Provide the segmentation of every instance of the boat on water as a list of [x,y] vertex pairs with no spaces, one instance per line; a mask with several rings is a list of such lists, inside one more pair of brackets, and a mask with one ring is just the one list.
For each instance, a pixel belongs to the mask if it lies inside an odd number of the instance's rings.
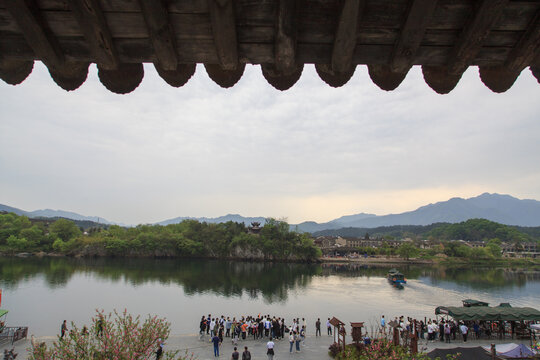
[[388,281],[395,287],[399,289],[404,289],[403,285],[406,284],[406,279],[404,275],[396,269],[394,268],[389,270],[387,277]]

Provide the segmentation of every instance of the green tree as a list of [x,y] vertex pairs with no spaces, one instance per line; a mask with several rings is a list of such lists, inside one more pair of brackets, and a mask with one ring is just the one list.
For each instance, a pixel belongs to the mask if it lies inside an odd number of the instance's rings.
[[408,242],[404,242],[406,243],[401,244],[397,250],[397,253],[399,256],[408,260],[412,257],[414,257],[419,254],[419,249],[412,244]]
[[499,258],[502,257],[502,250],[500,246],[495,242],[489,242],[485,249],[486,249],[487,254],[488,253],[495,258]]
[[72,221],[65,219],[59,219],[50,225],[49,229],[50,233],[55,235],[63,241],[66,242],[71,239],[81,234],[79,227]]
[[21,239],[13,235],[11,235],[7,240],[7,244],[9,248],[15,251],[24,251],[28,249],[30,245],[28,241],[24,238]]

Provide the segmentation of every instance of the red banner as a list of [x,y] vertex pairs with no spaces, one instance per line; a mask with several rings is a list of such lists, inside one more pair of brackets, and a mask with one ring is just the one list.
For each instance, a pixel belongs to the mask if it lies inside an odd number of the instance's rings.
[[2,289],[0,289],[0,308],[1,306],[2,292]]

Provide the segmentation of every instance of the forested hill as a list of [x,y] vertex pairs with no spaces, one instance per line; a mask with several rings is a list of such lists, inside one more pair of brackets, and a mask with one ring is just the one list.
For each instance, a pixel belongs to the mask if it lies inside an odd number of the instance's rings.
[[472,219],[462,222],[453,224],[447,223],[440,223],[424,226],[393,226],[373,228],[346,228],[334,230],[327,230],[314,233],[313,236],[333,236],[356,237],[364,237],[367,233],[371,237],[398,238],[404,238],[408,237],[415,238],[427,238],[431,237],[441,240],[456,240],[479,241],[499,238],[501,241],[508,242],[520,241],[524,242],[533,241],[540,241],[540,227],[522,227],[505,225],[483,219]]
[[310,261],[318,259],[322,253],[314,244],[311,235],[291,232],[287,223],[269,219],[257,235],[249,233],[243,223],[230,222],[215,224],[202,223],[195,220],[186,220],[180,223],[165,226],[157,225],[140,225],[128,228],[112,225],[107,228],[93,227],[84,232],[72,221],[62,218],[53,222],[46,220],[40,221],[10,213],[0,213],[0,253],[41,252],[80,256],[159,257],[192,257],[231,258],[275,260]]

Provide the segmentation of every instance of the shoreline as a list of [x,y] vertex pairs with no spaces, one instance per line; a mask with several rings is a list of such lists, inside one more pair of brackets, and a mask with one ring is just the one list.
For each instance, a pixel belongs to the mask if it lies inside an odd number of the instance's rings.
[[354,264],[377,265],[412,265],[457,266],[469,265],[482,266],[509,267],[516,266],[538,268],[540,271],[540,259],[526,258],[475,259],[456,258],[450,257],[442,258],[440,257],[431,259],[415,258],[406,259],[396,256],[376,256],[351,258],[345,257],[322,257],[314,259],[276,259],[257,257],[232,257],[196,256],[192,257],[180,256],[162,256],[158,255],[148,256],[139,256],[83,255],[80,254],[70,255],[54,253],[36,252],[10,253],[0,252],[0,257],[25,258],[64,258],[81,259],[104,258],[145,259],[198,259],[224,261],[255,262],[282,263],[315,264]]

